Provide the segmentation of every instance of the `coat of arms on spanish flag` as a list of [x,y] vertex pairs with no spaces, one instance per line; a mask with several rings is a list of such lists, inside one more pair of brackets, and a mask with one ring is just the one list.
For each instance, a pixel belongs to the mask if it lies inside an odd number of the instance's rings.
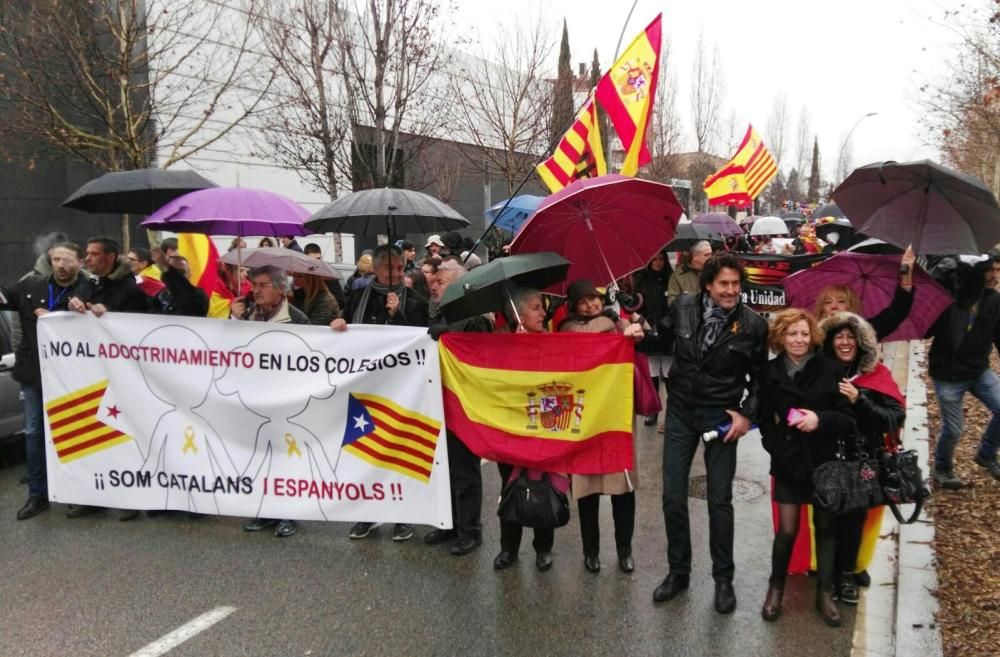
[[[48,402],[45,407],[50,426],[52,439],[59,462],[66,463],[132,440],[131,436],[127,435],[100,419],[99,413],[108,385],[108,380],[101,380],[96,383],[79,389]],[[115,408],[112,414],[116,415],[120,412]]]
[[446,426],[481,458],[552,472],[590,474],[618,472],[632,468],[633,344],[621,336],[577,334],[492,334],[445,334],[439,346]]

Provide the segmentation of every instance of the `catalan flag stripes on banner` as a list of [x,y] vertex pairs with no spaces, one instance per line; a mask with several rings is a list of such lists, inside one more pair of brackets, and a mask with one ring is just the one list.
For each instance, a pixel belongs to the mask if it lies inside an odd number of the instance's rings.
[[592,96],[580,111],[571,127],[560,141],[551,157],[535,168],[539,176],[551,192],[559,191],[574,180],[605,175],[607,171],[606,163],[601,142],[600,129],[595,106]]
[[191,272],[190,279],[191,283],[204,290],[209,299],[209,317],[228,318],[230,314],[230,304],[233,297],[227,298],[220,294],[217,288],[218,270],[218,251],[210,237],[203,234],[181,233],[177,235],[178,245],[178,253],[188,260]]
[[348,415],[342,447],[347,452],[375,466],[409,476],[427,484],[430,480],[441,423],[426,416],[398,405],[390,400],[376,395],[351,393],[348,399]]
[[54,447],[60,463],[66,463],[131,440],[131,437],[104,423],[98,417],[98,412],[108,385],[108,380],[102,380],[92,385],[82,388],[51,401],[45,406]]
[[651,157],[645,142],[647,130],[653,109],[659,71],[659,59],[661,44],[661,13],[637,36],[611,68],[599,81],[596,90],[596,98],[611,120],[626,152],[620,174],[633,177],[639,168],[650,161]]
[[551,472],[589,474],[620,472],[632,469],[633,343],[622,336],[575,334],[513,334],[471,335],[443,334],[439,343],[445,423],[477,456],[499,462]]
[[710,205],[733,205],[741,207],[749,206],[762,190],[777,174],[778,169],[776,161],[767,149],[758,133],[753,129],[752,125],[748,125],[748,129],[735,155],[721,169],[705,180],[704,187]]

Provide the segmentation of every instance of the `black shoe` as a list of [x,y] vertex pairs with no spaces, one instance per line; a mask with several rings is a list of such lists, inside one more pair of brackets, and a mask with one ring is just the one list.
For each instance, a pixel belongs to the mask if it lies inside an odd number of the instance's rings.
[[670,573],[666,577],[654,591],[653,598],[655,602],[665,602],[673,599],[680,593],[689,588],[689,575],[685,574],[678,574]]
[[655,413],[654,415],[650,415],[645,418],[644,422],[644,426],[654,426],[657,422],[657,417],[658,417]]
[[989,459],[981,455],[977,454],[974,460],[976,464],[986,469],[994,479],[1000,480],[1000,464],[995,458]]
[[585,556],[584,563],[586,570],[592,573],[598,573],[601,568],[601,564],[598,556],[595,555],[591,556]]
[[866,588],[871,585],[871,579],[870,575],[866,569],[854,575],[854,580],[856,584],[860,587]]
[[784,586],[780,585],[770,584],[768,590],[761,612],[761,615],[764,620],[770,622],[776,621],[781,616]]
[[455,530],[435,529],[426,534],[423,539],[426,545],[433,545],[451,541],[457,538],[457,533]]
[[411,525],[403,523],[397,523],[394,527],[392,538],[393,541],[398,542],[406,541],[413,537],[414,531]]
[[501,551],[495,558],[493,562],[493,568],[496,570],[503,570],[508,568],[518,560],[517,554],[506,551]]
[[961,490],[965,485],[964,481],[955,475],[953,469],[939,469],[935,468],[933,474],[933,478],[940,487],[947,490]]
[[543,572],[549,570],[553,564],[553,559],[551,551],[543,551],[536,554],[536,566],[538,570]]
[[264,530],[277,525],[279,521],[276,519],[256,518],[242,526],[244,530],[250,532],[255,532]]
[[354,524],[350,530],[349,537],[351,539],[359,539],[367,537],[370,533],[377,525],[377,523],[365,522],[359,522]]
[[292,536],[296,533],[298,526],[294,520],[279,520],[274,532],[274,537],[284,538]]
[[32,518],[49,509],[50,505],[47,497],[37,496],[29,496],[28,500],[20,510],[16,514],[17,520],[24,520]]
[[837,589],[837,599],[846,604],[857,605],[860,598],[859,590],[854,578],[853,573],[844,573],[841,577]]
[[816,608],[823,621],[829,626],[838,628],[841,624],[841,618],[833,597],[833,591],[817,591]]
[[716,580],[714,606],[716,611],[721,614],[730,614],[736,609],[736,596],[731,582],[726,580]]
[[128,522],[137,519],[140,515],[140,510],[123,509],[119,511],[119,521],[124,522]]
[[630,555],[623,556],[619,556],[618,562],[620,568],[623,573],[629,574],[633,572],[635,567],[633,557]]
[[454,556],[462,556],[468,554],[479,547],[482,543],[481,537],[475,537],[473,538],[465,538],[457,539],[450,548],[450,553]]
[[104,509],[104,507],[89,506],[83,505],[76,506],[71,506],[69,510],[66,513],[66,517],[72,519],[80,518],[98,513]]

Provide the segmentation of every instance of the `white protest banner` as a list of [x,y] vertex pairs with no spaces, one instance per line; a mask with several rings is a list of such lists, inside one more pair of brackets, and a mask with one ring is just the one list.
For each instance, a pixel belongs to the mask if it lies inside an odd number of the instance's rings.
[[245,517],[416,523],[451,528],[448,467],[436,344],[419,328],[357,325],[337,333],[326,327],[112,313],[100,317],[55,312],[39,319],[38,333],[45,413],[49,497],[52,501],[129,509],[168,509]]

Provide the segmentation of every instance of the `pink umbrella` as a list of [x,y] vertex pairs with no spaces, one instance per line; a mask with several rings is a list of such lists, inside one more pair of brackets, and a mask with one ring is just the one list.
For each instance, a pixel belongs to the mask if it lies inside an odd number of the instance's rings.
[[532,216],[522,227],[511,245],[511,254],[554,251],[572,262],[565,281],[548,288],[553,293],[564,294],[569,283],[582,278],[591,279],[596,285],[604,285],[646,266],[650,259],[672,239],[683,210],[669,185],[613,174],[577,181],[545,199]]
[[[782,279],[788,305],[812,310],[821,290],[831,285],[843,285],[849,287],[862,302],[861,315],[867,318],[874,317],[889,305],[898,285],[901,255],[883,255],[842,252],[811,268],[796,272]],[[895,331],[884,338],[886,342],[923,338],[929,328],[953,301],[949,293],[918,266],[913,273],[914,296],[912,309],[907,317]]]

